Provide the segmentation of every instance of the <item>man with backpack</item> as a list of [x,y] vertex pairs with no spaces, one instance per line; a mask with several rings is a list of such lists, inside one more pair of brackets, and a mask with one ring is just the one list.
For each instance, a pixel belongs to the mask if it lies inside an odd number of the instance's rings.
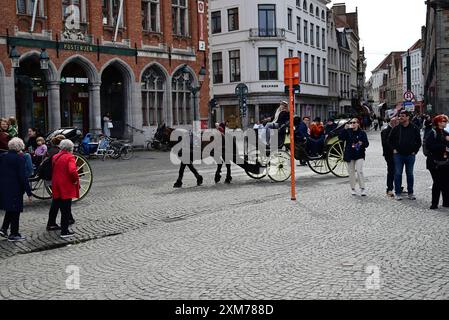
[[402,200],[401,193],[402,177],[404,166],[406,167],[408,198],[410,200],[416,200],[414,193],[414,166],[417,154],[422,145],[420,130],[410,121],[411,114],[404,110],[399,113],[399,120],[400,124],[391,131],[388,142],[393,149],[395,168],[395,177],[394,181],[395,193],[395,199],[399,201]]

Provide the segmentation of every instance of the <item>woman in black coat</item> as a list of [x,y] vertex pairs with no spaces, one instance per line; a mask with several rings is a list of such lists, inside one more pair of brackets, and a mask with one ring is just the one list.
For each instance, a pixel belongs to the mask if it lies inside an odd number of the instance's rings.
[[433,122],[434,128],[427,136],[425,142],[428,156],[426,162],[427,168],[430,172],[433,180],[432,193],[432,204],[430,208],[432,210],[438,209],[440,194],[442,194],[443,200],[443,207],[449,207],[449,163],[444,165],[447,160],[448,162],[449,154],[448,150],[449,144],[449,134],[443,130],[448,122],[448,117],[444,115],[439,115],[434,118]]
[[[3,224],[0,230],[0,236],[6,238],[13,242],[26,239],[19,234],[19,225],[20,213],[23,212],[23,194],[26,192],[31,202],[31,189],[25,174],[25,159],[19,155],[19,152],[25,149],[24,142],[18,138],[14,138],[9,141],[8,145],[9,151],[7,153],[0,155],[0,209],[6,211],[4,218]],[[11,232],[8,238],[7,234],[9,228],[11,228]]]
[[356,188],[356,173],[357,173],[359,185],[361,190],[361,196],[365,197],[366,195],[364,173],[363,175],[363,170],[365,158],[365,151],[369,144],[367,135],[360,127],[359,119],[355,118],[349,122],[349,128],[342,131],[339,136],[339,139],[347,143],[344,152],[344,161],[347,162],[350,179],[351,192],[353,196],[357,195],[355,188]]

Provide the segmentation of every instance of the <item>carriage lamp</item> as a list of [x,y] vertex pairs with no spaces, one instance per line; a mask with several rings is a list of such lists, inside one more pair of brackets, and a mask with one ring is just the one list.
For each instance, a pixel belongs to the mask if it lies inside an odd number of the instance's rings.
[[16,69],[20,67],[20,56],[21,56],[19,52],[18,51],[15,46],[12,46],[12,48],[10,52],[9,58],[11,59],[12,63],[12,67]]
[[47,49],[43,49],[45,48],[41,49],[40,60],[40,66],[42,70],[48,70],[50,57],[49,56],[46,50]]

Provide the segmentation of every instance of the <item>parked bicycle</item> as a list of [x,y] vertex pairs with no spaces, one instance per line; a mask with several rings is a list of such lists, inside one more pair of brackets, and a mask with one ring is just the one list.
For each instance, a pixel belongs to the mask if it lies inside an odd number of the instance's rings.
[[84,138],[80,148],[81,153],[90,157],[96,157],[100,158],[104,161],[108,157],[114,159],[118,159],[129,160],[133,157],[134,153],[133,148],[131,144],[123,141],[111,138],[106,136],[102,136],[98,142],[91,142],[91,134],[86,134],[85,138]]

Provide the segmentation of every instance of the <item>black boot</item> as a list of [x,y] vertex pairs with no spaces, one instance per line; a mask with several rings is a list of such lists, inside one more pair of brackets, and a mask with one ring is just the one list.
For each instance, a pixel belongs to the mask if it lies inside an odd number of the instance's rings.
[[182,186],[182,182],[178,180],[174,185],[173,188],[181,188]]
[[216,184],[220,182],[221,180],[221,176],[218,172],[215,176],[215,179],[214,180]]
[[203,183],[203,177],[202,176],[198,176],[197,179],[197,186],[201,186]]
[[227,184],[231,184],[232,181],[232,177],[228,176],[229,177],[226,177],[225,183]]

